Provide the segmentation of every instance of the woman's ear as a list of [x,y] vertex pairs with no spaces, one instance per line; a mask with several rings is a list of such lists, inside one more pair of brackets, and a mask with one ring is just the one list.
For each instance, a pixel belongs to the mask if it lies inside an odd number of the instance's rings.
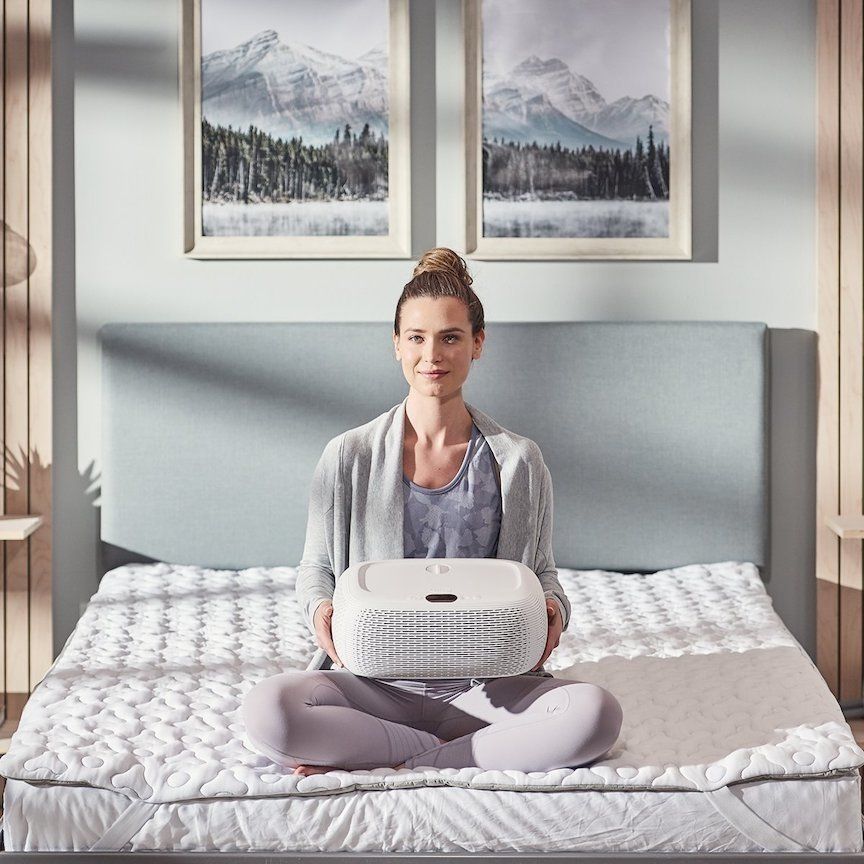
[[474,345],[472,357],[472,361],[479,358],[482,354],[482,350],[485,339],[485,329],[481,329],[474,337]]

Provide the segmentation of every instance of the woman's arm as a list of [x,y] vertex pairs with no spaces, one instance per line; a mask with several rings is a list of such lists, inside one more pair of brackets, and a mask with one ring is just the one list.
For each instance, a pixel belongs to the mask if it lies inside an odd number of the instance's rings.
[[332,536],[333,512],[335,504],[335,481],[340,469],[342,436],[337,436],[327,444],[315,468],[310,490],[307,526],[303,556],[298,568],[296,595],[308,627],[315,634],[314,615],[320,604],[332,598],[335,587],[334,567],[328,546],[328,525]]
[[538,523],[538,536],[537,549],[533,568],[536,573],[547,598],[556,600],[561,610],[564,630],[569,622],[571,609],[569,601],[559,581],[552,548],[553,518],[553,492],[551,476],[548,468],[544,463],[540,492]]

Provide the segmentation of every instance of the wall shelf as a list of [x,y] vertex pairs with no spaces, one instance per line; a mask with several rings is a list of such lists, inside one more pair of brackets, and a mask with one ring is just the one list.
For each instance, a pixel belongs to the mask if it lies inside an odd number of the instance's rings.
[[24,539],[34,532],[43,522],[42,516],[37,515],[8,516],[4,515],[0,517],[0,541],[15,540],[20,540]]
[[831,516],[826,518],[826,523],[837,536],[841,539],[864,539],[864,515],[859,516]]

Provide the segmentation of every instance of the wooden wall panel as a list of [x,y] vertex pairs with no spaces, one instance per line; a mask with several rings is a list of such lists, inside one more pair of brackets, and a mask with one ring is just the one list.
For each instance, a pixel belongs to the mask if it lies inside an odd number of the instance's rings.
[[30,36],[29,69],[29,239],[35,261],[29,280],[29,373],[28,380],[29,422],[29,484],[30,498],[28,512],[43,515],[43,525],[29,538],[30,550],[29,647],[29,690],[39,682],[53,661],[51,589],[52,575],[51,535],[52,527],[52,353],[51,349],[53,268],[52,263],[52,212],[51,25],[51,0],[29,0],[29,30]]
[[[864,277],[864,250],[862,246],[862,147],[862,97],[864,93],[862,86],[862,37],[864,30],[861,0],[842,0],[840,39],[840,295],[840,334],[839,369],[840,387],[839,442],[840,515],[860,515],[862,511],[862,360],[864,353],[862,338],[862,281]],[[840,540],[840,656],[842,660],[840,672],[840,699],[844,702],[860,702],[862,694],[862,567],[861,540]]]
[[[5,209],[7,228],[5,238],[4,321],[4,434],[6,479],[4,501],[4,514],[28,514],[29,510],[27,458],[28,448],[28,346],[27,342],[28,286],[26,261],[22,263],[22,245],[17,238],[23,238],[26,244],[29,232],[28,191],[28,0],[5,0],[6,42],[5,167]],[[6,541],[5,545],[6,567],[6,608],[7,692],[25,692],[29,690],[29,574],[27,541]]]
[[[0,586],[2,590],[0,623],[2,623],[2,632],[0,632],[0,653],[2,653],[2,669],[0,673],[2,684],[3,704],[1,708],[5,720],[6,710],[5,698],[6,686],[6,647],[5,632],[6,610],[5,550],[0,548]],[[5,163],[6,45],[5,1],[0,32],[0,86],[0,117],[3,121],[2,150],[4,167]],[[6,236],[5,187],[5,170],[0,170],[0,218],[2,218],[3,238],[0,242],[0,273],[3,277],[0,281],[0,298],[4,297]],[[4,366],[5,346],[5,329],[0,325],[0,405],[5,404]],[[0,476],[0,513],[3,512],[5,493],[5,477]],[[2,299],[0,299],[0,312],[2,312]],[[0,435],[2,435],[2,425],[0,425]]]
[[51,394],[52,212],[51,34],[51,0],[0,0],[3,9],[2,64],[3,160],[0,191],[4,223],[2,250],[2,322],[0,342],[3,455],[4,467],[0,508],[5,515],[40,514],[44,524],[27,539],[1,541],[3,559],[4,635],[4,692],[10,713],[16,713],[53,660],[51,601],[51,494],[52,436]]
[[864,512],[864,339],[864,178],[862,174],[862,148],[864,141],[864,4],[863,0],[818,0],[817,11],[819,94],[818,120],[819,320],[820,393],[817,468],[817,663],[830,687],[845,708],[859,708],[862,704],[862,677],[864,673],[862,541],[851,537],[840,539],[827,528],[826,519],[837,516],[860,521]]

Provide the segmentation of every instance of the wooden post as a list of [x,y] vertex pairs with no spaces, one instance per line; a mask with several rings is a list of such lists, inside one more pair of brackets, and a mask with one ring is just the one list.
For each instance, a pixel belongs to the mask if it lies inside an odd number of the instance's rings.
[[834,694],[839,697],[839,602],[839,542],[835,533],[828,528],[825,520],[839,513],[839,232],[839,124],[839,62],[840,0],[819,0],[817,7],[818,118],[817,151],[819,390],[817,449],[817,522],[816,529],[817,625],[817,666]]
[[53,660],[51,597],[51,552],[52,380],[51,357],[52,260],[51,0],[3,0],[2,74],[3,166],[0,192],[5,230],[2,252],[3,282],[0,394],[3,407],[3,473],[0,512],[9,515],[40,514],[43,523],[31,536],[2,541],[4,622],[3,654],[4,690],[10,716],[18,712]]
[[861,0],[817,0],[818,59],[818,283],[820,387],[817,456],[817,664],[836,697],[845,705],[859,705],[862,700],[862,658],[864,651],[862,604],[862,540],[851,536],[841,540],[828,525],[836,517],[860,517],[864,511],[864,323],[864,267],[862,149],[864,142],[864,50],[864,11]]
[[[861,0],[842,0],[840,35],[840,292],[839,304],[840,342],[839,364],[840,396],[839,412],[840,452],[839,468],[840,515],[860,515],[862,511],[862,360],[864,353],[862,338],[862,281],[864,277],[864,250],[862,246],[862,131],[862,72],[862,37],[864,30]],[[860,703],[862,695],[862,562],[861,540],[840,540],[840,702]]]

